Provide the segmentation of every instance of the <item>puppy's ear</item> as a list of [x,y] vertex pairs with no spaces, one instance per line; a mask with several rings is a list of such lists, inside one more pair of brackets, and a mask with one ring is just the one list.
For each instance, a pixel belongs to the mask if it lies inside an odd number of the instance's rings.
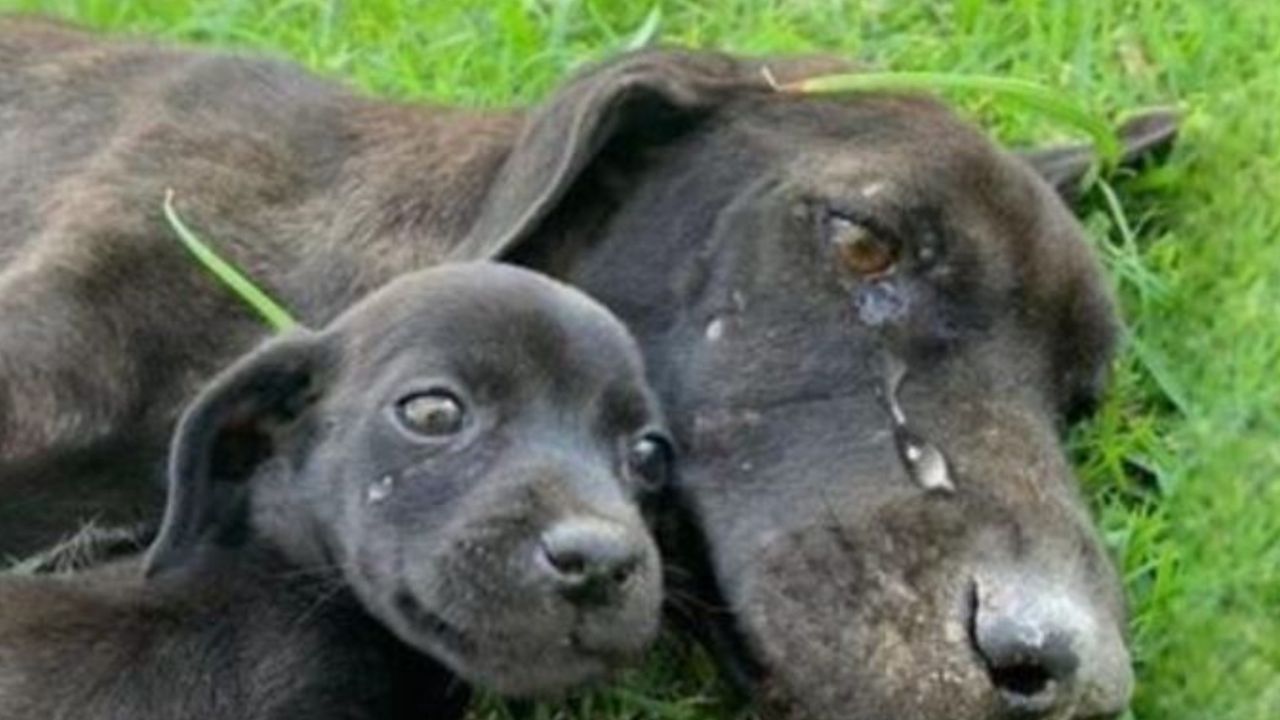
[[[1172,110],[1155,109],[1132,116],[1121,125],[1117,132],[1121,145],[1120,167],[1135,167],[1168,151],[1175,141],[1178,131],[1178,117]],[[1025,150],[1019,154],[1069,202],[1078,198],[1082,182],[1097,160],[1096,152],[1091,144],[1074,144]]]
[[152,545],[146,561],[146,576],[152,577],[187,564],[205,548],[238,545],[247,534],[249,482],[267,461],[277,456],[304,431],[309,410],[320,396],[333,364],[330,345],[317,333],[297,331],[274,340],[226,369],[202,392],[180,419],[171,445],[168,472],[168,503],[158,538]]
[[614,142],[628,153],[640,154],[646,145],[674,137],[735,94],[772,92],[770,78],[783,82],[844,66],[836,59],[813,57],[770,59],[746,59],[721,54],[666,49],[640,51],[591,68],[566,83],[549,101],[532,113],[492,185],[467,238],[450,253],[450,260],[495,259],[512,250],[537,229],[605,146]]

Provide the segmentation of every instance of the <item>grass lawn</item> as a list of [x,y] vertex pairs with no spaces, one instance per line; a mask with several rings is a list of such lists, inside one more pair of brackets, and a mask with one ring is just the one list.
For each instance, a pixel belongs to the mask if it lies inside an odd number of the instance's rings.
[[[1102,113],[1143,105],[1175,103],[1185,109],[1185,133],[1167,167],[1092,189],[1080,212],[1107,261],[1124,302],[1131,338],[1118,366],[1116,387],[1099,417],[1074,437],[1078,461],[1107,537],[1123,567],[1133,609],[1132,629],[1139,681],[1133,716],[1147,720],[1273,720],[1280,717],[1280,174],[1280,4],[1261,0],[1039,0],[928,2],[877,0],[676,1],[528,0],[282,0],[0,0],[0,8],[45,10],[101,26],[223,46],[273,49],[380,94],[484,105],[536,99],[579,62],[652,40],[755,52],[817,50],[841,53],[889,69],[991,73],[1033,79],[1062,89]],[[704,658],[669,646],[619,686],[564,703],[531,708],[534,717],[714,719],[733,715]],[[1063,132],[1041,116],[981,97],[957,96],[955,100],[1007,142],[1046,141]],[[476,716],[501,717],[507,710],[487,701]]]

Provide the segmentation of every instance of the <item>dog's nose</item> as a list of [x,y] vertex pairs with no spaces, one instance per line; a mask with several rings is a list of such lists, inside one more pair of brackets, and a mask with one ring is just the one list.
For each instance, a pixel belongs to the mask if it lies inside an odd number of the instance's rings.
[[624,525],[613,521],[590,517],[562,520],[542,535],[540,548],[546,569],[558,587],[570,601],[581,604],[600,604],[605,602],[629,581],[641,564],[645,548]]
[[1055,584],[1012,575],[999,586],[978,584],[972,629],[974,643],[985,664],[991,680],[1008,715],[1014,718],[1043,718],[1057,715],[1065,708],[1073,705],[1090,717],[1121,712],[1127,705],[1133,681],[1128,656],[1117,633],[1105,631],[1106,624],[1094,616],[1100,611],[1096,604],[1078,599]]
[[991,680],[1000,693],[1001,701],[1018,717],[1038,718],[1054,713],[1063,702],[1080,661],[1072,648],[1072,640],[1066,630],[1051,623],[1043,624],[1027,618],[999,617],[975,626],[975,640],[988,668]]

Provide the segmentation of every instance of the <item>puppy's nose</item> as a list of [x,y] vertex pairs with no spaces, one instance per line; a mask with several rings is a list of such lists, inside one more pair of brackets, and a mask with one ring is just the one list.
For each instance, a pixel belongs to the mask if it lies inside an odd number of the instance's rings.
[[541,539],[540,549],[546,570],[562,593],[573,602],[586,605],[605,603],[624,586],[640,566],[644,556],[644,547],[624,525],[613,521],[588,517],[563,520],[544,533]]
[[1050,583],[1037,582],[1031,578],[1010,577],[998,588],[979,586],[972,628],[973,640],[1009,718],[1042,718],[1058,715],[1065,707],[1076,705],[1090,716],[1117,713],[1126,706],[1132,683],[1128,657],[1118,637],[1107,637],[1094,604],[1077,598]]

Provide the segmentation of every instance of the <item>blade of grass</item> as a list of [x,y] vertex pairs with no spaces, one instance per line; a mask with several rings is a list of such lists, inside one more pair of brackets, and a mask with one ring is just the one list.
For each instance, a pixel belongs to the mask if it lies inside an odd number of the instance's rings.
[[659,34],[662,18],[661,5],[655,4],[651,9],[638,29],[633,32],[624,45],[625,50],[637,50],[649,46]]
[[285,331],[299,324],[284,307],[273,299],[230,262],[222,258],[210,247],[198,238],[184,223],[173,206],[173,190],[166,190],[163,209],[166,219],[184,245],[200,263],[224,285],[259,314],[270,327],[277,331]]
[[886,72],[826,75],[777,86],[778,91],[802,94],[824,94],[884,91],[965,91],[986,93],[1014,101],[1041,112],[1058,121],[1076,127],[1091,138],[1103,162],[1111,165],[1121,157],[1120,144],[1109,123],[1079,105],[1060,92],[1034,82],[1020,79],[978,75],[925,72]]

